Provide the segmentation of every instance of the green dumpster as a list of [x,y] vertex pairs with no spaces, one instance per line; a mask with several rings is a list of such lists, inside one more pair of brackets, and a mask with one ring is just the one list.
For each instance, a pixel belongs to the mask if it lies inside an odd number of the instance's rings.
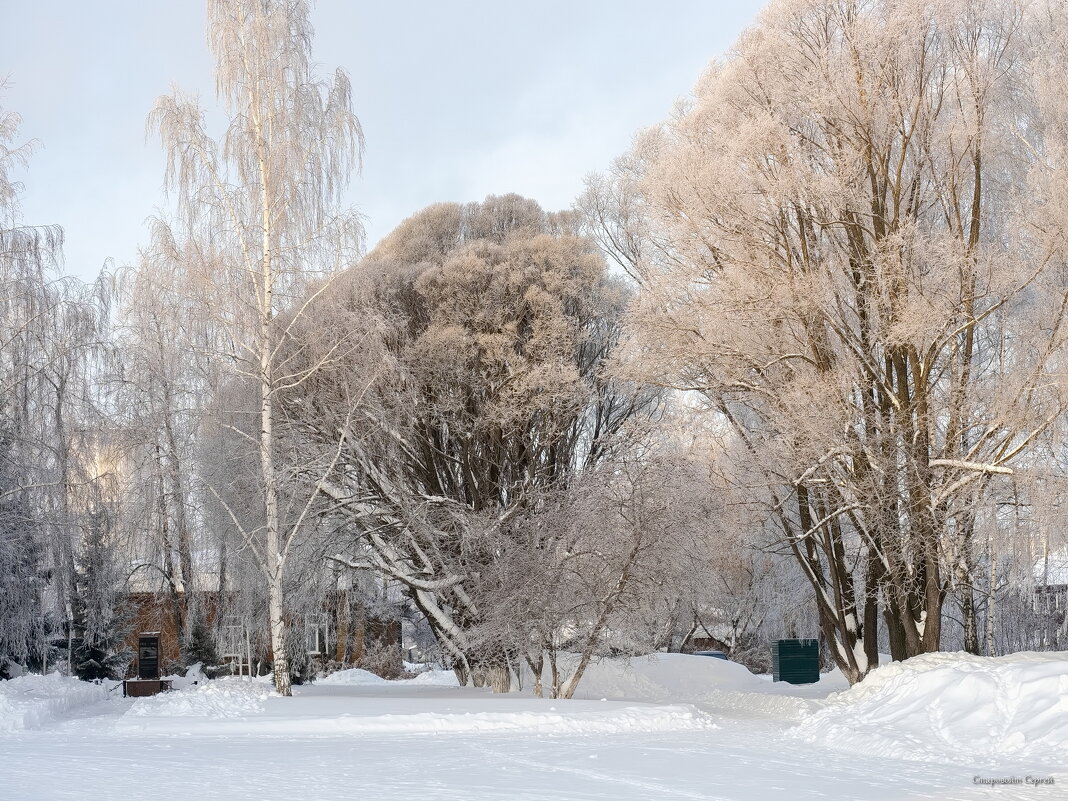
[[805,684],[814,683],[819,680],[819,647],[817,639],[783,639],[772,642],[772,664],[774,681],[783,681],[793,684]]

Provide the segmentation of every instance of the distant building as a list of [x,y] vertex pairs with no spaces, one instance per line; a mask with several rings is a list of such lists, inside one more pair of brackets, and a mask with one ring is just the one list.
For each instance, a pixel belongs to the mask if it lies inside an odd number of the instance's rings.
[[[134,615],[129,643],[134,650],[139,632],[160,631],[160,660],[165,670],[172,669],[180,662],[180,619],[194,599],[213,636],[220,661],[230,665],[234,674],[262,672],[271,659],[270,649],[266,642],[266,621],[254,615],[242,614],[234,593],[219,593],[217,577],[207,574],[198,576],[196,594],[188,597],[183,587],[175,591],[155,575],[149,574],[132,580],[126,597]],[[292,643],[303,650],[316,669],[326,667],[328,663],[347,666],[365,666],[380,673],[401,673],[401,621],[380,619],[365,608],[361,593],[346,581],[333,590],[325,592],[315,607],[288,615]],[[135,662],[130,671],[138,670]]]
[[1033,573],[1034,582],[1033,603],[1033,610],[1036,616],[1035,647],[1041,649],[1060,650],[1068,646],[1068,563],[1068,549],[1062,549],[1049,554],[1035,563]]

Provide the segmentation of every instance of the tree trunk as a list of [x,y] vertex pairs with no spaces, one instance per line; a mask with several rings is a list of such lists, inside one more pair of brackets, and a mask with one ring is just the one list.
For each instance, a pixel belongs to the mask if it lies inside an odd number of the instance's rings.
[[549,651],[549,655],[551,678],[550,698],[560,698],[561,687],[560,674],[555,647],[551,647]]
[[275,687],[278,693],[283,696],[288,696],[292,695],[286,646],[283,596],[280,575],[276,574],[269,583],[269,611],[271,642],[273,657],[273,672]]
[[987,656],[996,656],[996,649],[994,635],[996,612],[996,591],[997,559],[991,547],[990,555],[990,574],[985,628],[986,650]]
[[495,663],[490,665],[486,669],[486,683],[494,693],[508,693],[511,689],[511,670],[507,664],[499,664]]
[[168,390],[165,394],[166,403],[164,414],[164,431],[166,438],[166,468],[169,476],[174,513],[175,528],[185,605],[184,626],[177,632],[184,642],[190,636],[194,616],[199,615],[194,591],[194,576],[191,539],[186,511],[186,499],[178,453],[178,445],[171,418],[170,394]]
[[978,633],[977,620],[973,589],[969,586],[960,588],[961,596],[961,608],[964,633],[964,650],[968,653],[975,655],[980,655],[980,646]]
[[[270,454],[270,422],[264,422],[266,444],[261,446],[265,483],[267,522],[267,549],[269,620],[274,669],[275,688],[282,697],[292,695],[287,652],[284,597],[283,588],[283,557],[281,553],[278,525],[277,497],[274,482],[273,460]],[[269,420],[269,404],[265,402],[265,419]]]
[[908,657],[904,629],[899,613],[896,609],[892,608],[892,604],[888,604],[884,610],[884,617],[887,627],[891,656],[894,661],[902,661]]
[[159,518],[159,533],[165,574],[167,579],[171,610],[177,635],[182,637],[186,629],[187,616],[182,589],[184,589],[179,572],[174,563],[172,545],[170,537],[171,529],[166,500],[166,488],[161,449],[157,442],[156,449],[156,463],[158,470],[158,488],[156,502],[156,511]]
[[869,551],[868,558],[868,567],[865,580],[865,595],[862,630],[863,646],[868,672],[879,665],[878,642],[879,602],[879,592],[878,588],[881,570],[881,563],[874,551]]
[[544,652],[539,650],[537,660],[533,659],[529,654],[525,657],[527,663],[531,670],[533,678],[533,694],[539,698],[543,698],[543,688],[542,673],[544,665]]
[[277,479],[274,463],[272,335],[273,311],[272,291],[273,279],[269,247],[270,235],[266,197],[264,201],[265,233],[263,264],[264,295],[261,321],[260,344],[260,380],[261,402],[260,456],[265,505],[266,549],[266,566],[269,600],[269,621],[274,667],[275,688],[281,696],[292,695],[287,654],[283,579],[284,558],[281,541]]

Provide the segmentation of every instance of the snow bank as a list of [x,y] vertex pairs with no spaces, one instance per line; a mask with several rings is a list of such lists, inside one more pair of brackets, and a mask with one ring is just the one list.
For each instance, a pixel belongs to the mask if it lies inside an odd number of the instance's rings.
[[315,681],[316,684],[325,685],[359,686],[384,684],[387,680],[369,671],[358,668],[339,670]]
[[928,654],[878,668],[857,686],[829,697],[820,710],[804,720],[794,731],[801,739],[855,751],[876,752],[907,759],[973,763],[1017,755],[1068,754],[1068,653],[1053,653],[1020,653],[998,658],[978,657],[963,653]]
[[714,691],[767,692],[768,683],[738,663],[702,656],[662,653],[624,659],[607,659],[589,664],[579,685],[579,690],[589,693],[654,701],[661,701],[676,698],[692,698],[703,697]]
[[357,668],[352,668],[335,672],[315,681],[316,685],[361,686],[386,685],[403,685],[407,684],[435,686],[459,686],[455,675],[452,671],[438,670],[427,670],[410,679],[386,680],[368,671]]
[[840,675],[827,675],[816,685],[796,686],[781,682],[773,683],[766,678],[752,674],[747,668],[734,662],[701,656],[662,653],[626,659],[606,659],[590,665],[579,684],[575,697],[591,699],[623,699],[657,703],[685,701],[709,708],[770,715],[781,718],[799,718],[816,708],[810,698],[820,698],[835,690],[847,688],[848,684]]
[[109,696],[107,685],[92,683],[54,673],[49,675],[29,674],[5,681],[0,681],[0,732],[11,732],[42,726],[54,721],[74,709],[107,700]]
[[421,685],[445,687],[458,687],[459,683],[455,673],[450,670],[433,669],[425,671],[404,682],[414,685]]
[[262,712],[266,698],[276,695],[271,685],[261,682],[251,682],[238,678],[223,678],[144,698],[137,699],[123,717],[199,717],[215,719],[242,717]]

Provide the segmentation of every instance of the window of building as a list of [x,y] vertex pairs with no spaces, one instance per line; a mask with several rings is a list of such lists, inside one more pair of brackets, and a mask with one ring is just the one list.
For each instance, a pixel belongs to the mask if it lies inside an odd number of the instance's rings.
[[306,652],[310,655],[323,655],[327,653],[329,644],[327,615],[323,613],[308,613],[305,618],[305,628]]

